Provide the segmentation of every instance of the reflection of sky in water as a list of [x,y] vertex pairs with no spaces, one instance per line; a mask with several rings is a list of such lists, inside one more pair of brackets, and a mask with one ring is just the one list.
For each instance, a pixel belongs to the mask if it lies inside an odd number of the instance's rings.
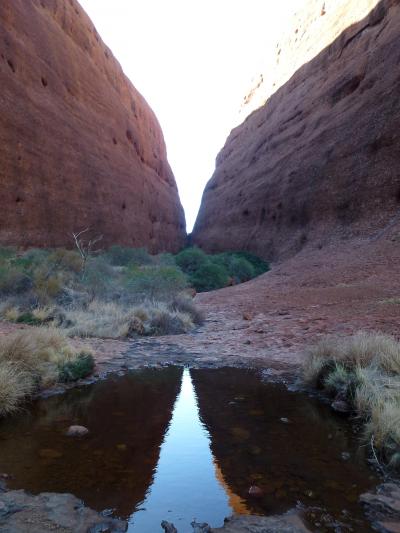
[[228,496],[223,485],[216,475],[216,467],[210,448],[210,437],[200,420],[198,411],[197,400],[189,371],[185,369],[183,376],[181,390],[175,405],[172,419],[162,447],[153,483],[149,489],[145,500],[138,511],[131,516],[128,531],[140,533],[154,533],[161,530],[160,524],[163,519],[174,523],[180,533],[192,532],[190,522],[194,519],[201,521],[207,520],[210,525],[215,527],[223,525],[223,519],[232,513]]

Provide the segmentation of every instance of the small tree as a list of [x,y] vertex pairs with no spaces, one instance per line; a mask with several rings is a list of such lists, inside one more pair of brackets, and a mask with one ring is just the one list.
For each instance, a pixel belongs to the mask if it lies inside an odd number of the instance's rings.
[[93,254],[101,251],[101,249],[94,249],[95,245],[103,239],[103,235],[98,236],[91,239],[85,239],[86,234],[90,231],[89,227],[77,233],[73,232],[72,235],[77,249],[81,257],[82,263],[81,271],[82,273],[82,281],[85,277],[88,258]]

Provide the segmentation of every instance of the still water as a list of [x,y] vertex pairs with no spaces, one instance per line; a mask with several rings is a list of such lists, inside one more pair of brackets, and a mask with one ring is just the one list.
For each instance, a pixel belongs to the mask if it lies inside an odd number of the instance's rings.
[[[191,532],[190,522],[194,519],[207,522],[214,527],[222,526],[224,517],[234,513],[272,514],[284,512],[300,504],[311,509],[310,521],[319,523],[321,517],[331,516],[332,526],[319,527],[318,531],[370,531],[358,502],[359,495],[380,482],[366,465],[362,447],[348,422],[330,411],[328,407],[304,394],[290,392],[281,385],[264,383],[257,372],[233,368],[192,370],[171,367],[162,369],[143,369],[121,377],[115,376],[86,388],[71,390],[67,394],[36,402],[28,412],[0,423],[0,472],[11,474],[10,488],[22,488],[33,493],[46,492],[69,492],[83,499],[86,504],[99,511],[110,510],[114,516],[128,520],[130,533],[161,532],[160,522],[165,519],[174,523],[180,533]],[[65,431],[71,423],[87,426],[91,433],[83,439],[67,439]],[[260,488],[257,498],[248,494],[251,486]]]

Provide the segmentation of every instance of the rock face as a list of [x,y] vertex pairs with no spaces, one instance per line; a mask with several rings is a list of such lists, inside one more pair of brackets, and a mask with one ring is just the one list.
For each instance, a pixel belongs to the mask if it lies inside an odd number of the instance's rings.
[[398,126],[400,118],[400,79],[398,75],[400,56],[400,3],[395,0],[305,0],[301,13],[295,17],[291,30],[277,47],[266,73],[261,76],[245,103],[256,108],[243,123],[233,130],[217,159],[215,173],[206,188],[192,237],[194,243],[210,251],[245,249],[272,260],[285,258],[296,253],[307,244],[320,247],[327,241],[334,242],[340,239],[378,235],[394,222],[400,206],[400,132]]
[[125,76],[120,66],[100,38],[93,25],[76,0],[3,0],[0,4],[0,112],[1,116],[0,127],[0,243],[4,245],[35,246],[72,246],[71,233],[90,227],[93,235],[104,235],[102,245],[119,244],[148,248],[152,252],[164,250],[175,251],[183,244],[185,236],[185,221],[173,174],[167,161],[165,145],[160,127],[154,114],[146,102]]

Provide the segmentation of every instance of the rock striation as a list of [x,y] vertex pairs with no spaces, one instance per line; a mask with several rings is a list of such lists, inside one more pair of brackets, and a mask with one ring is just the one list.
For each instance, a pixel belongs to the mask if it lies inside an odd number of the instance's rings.
[[179,250],[185,239],[185,221],[174,177],[167,160],[165,143],[158,121],[147,103],[126,77],[111,52],[102,41],[90,20],[76,0],[3,0],[0,4],[0,161],[0,241],[1,245],[34,246],[72,246],[71,233],[90,227],[94,236],[103,235],[102,245],[118,244],[149,248],[150,252]]
[[397,72],[400,59],[400,3],[396,0],[304,0],[303,9],[294,19],[290,30],[267,60],[268,67],[245,99],[243,112],[251,112],[244,122],[232,131],[216,161],[216,169],[204,192],[201,207],[192,236],[192,242],[210,251],[245,249],[271,260],[280,260],[295,254],[307,245],[322,247],[326,243],[350,238],[377,235],[396,222],[400,207],[400,129],[400,79]]

